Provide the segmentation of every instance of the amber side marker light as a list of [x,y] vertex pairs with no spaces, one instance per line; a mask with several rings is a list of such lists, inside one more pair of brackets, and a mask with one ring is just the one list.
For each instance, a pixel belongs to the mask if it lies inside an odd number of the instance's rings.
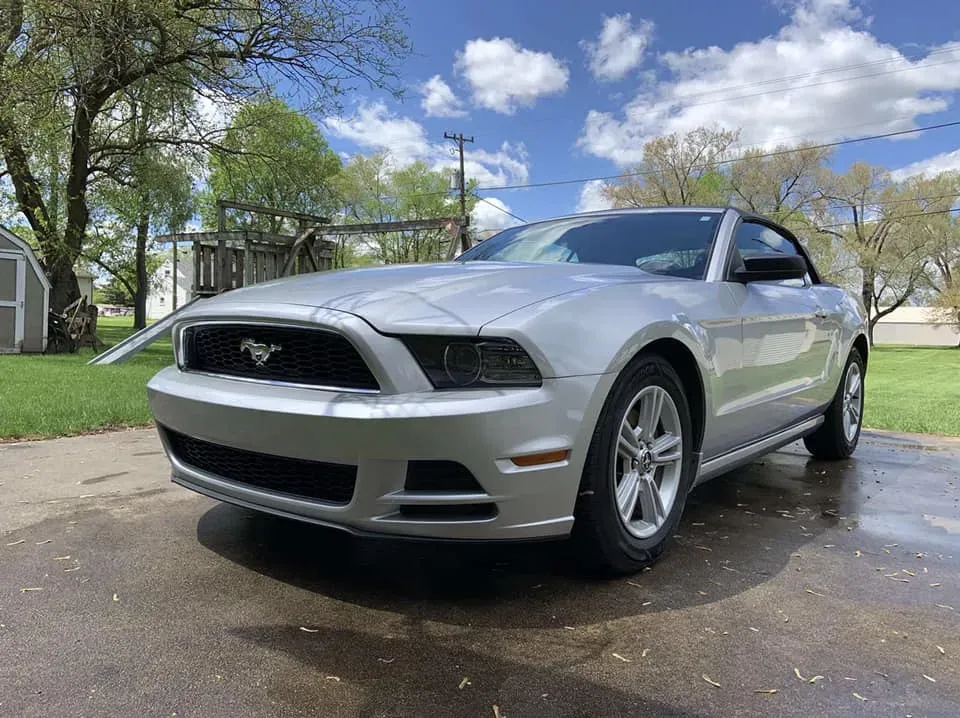
[[517,466],[522,467],[526,467],[542,465],[561,462],[569,458],[570,450],[561,450],[510,458],[511,462]]

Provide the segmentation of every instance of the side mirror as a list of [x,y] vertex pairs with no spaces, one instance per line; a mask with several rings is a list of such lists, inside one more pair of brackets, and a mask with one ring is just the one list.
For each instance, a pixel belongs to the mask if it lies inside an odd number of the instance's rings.
[[777,281],[793,279],[802,279],[806,274],[808,270],[805,259],[798,255],[762,255],[743,258],[743,267],[735,272],[734,276],[735,280],[744,283],[760,281]]

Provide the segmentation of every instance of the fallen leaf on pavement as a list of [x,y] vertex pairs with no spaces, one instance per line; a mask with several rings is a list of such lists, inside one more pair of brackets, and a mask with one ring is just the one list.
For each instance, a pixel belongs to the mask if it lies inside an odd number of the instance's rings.
[[27,587],[19,589],[21,593],[37,591],[41,591],[43,589],[40,587]]
[[824,678],[824,676],[820,675],[816,675],[809,679],[807,683],[814,684],[819,680]]
[[772,695],[777,693],[779,689],[760,689],[758,690],[754,690],[754,694],[763,694]]
[[807,679],[802,676],[798,668],[794,667],[794,672],[797,678],[802,681],[806,681]]
[[631,662],[631,660],[620,655],[616,653],[612,653],[611,655],[621,661],[626,662]]
[[37,542],[36,541],[36,545],[42,545],[47,544],[52,542],[52,540],[48,539],[49,540],[45,540]]
[[928,675],[924,674],[922,674],[924,678],[931,682],[936,683],[936,680]]
[[867,699],[858,693],[854,691],[852,695],[856,698],[861,701],[866,701],[869,699]]
[[341,682],[341,678],[337,676],[332,675],[328,675],[327,677],[326,675],[326,680],[331,680],[337,682]]
[[467,686],[472,684],[469,678],[469,677],[464,677],[460,683],[458,687],[459,690],[461,690]]
[[494,718],[502,718],[502,714],[500,712],[499,708],[495,703],[493,706],[493,710]]
[[64,572],[70,572],[75,571],[80,569],[80,566],[76,566],[66,569],[64,569]]
[[806,589],[806,593],[814,595],[820,597],[825,597],[825,595],[821,593],[819,593],[810,589]]
[[25,543],[25,539],[19,539],[21,540],[5,544],[8,546],[14,546]]
[[936,604],[937,607],[939,607],[947,609],[951,611],[955,609],[952,606],[944,604]]
[[702,674],[702,679],[710,684],[715,687],[720,688],[721,686],[720,684],[716,682],[709,678],[706,674]]
[[945,651],[942,646],[937,645],[936,647],[939,652],[943,655],[945,655]]
[[69,555],[67,555],[65,556],[54,557],[53,560],[57,561],[68,560],[72,557]]
[[113,601],[115,602],[119,602],[120,600],[118,594],[114,593],[113,596]]

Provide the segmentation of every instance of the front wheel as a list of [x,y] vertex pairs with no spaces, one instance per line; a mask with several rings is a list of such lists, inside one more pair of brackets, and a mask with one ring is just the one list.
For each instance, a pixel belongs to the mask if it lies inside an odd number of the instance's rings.
[[829,460],[845,459],[852,455],[858,443],[861,430],[864,404],[864,384],[865,364],[858,349],[853,349],[844,370],[843,376],[834,398],[825,413],[825,422],[815,431],[802,439],[807,449],[815,458]]
[[600,415],[587,456],[575,513],[573,540],[591,570],[607,575],[620,575],[635,572],[659,558],[676,529],[693,479],[693,436],[689,405],[680,379],[671,366],[661,357],[653,354],[637,358],[617,381]]

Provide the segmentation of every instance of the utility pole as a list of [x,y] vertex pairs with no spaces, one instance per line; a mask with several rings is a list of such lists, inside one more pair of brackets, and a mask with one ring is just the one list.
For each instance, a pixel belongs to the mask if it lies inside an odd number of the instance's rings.
[[460,236],[461,246],[464,251],[469,249],[469,242],[466,231],[466,227],[468,223],[466,208],[465,175],[464,170],[464,142],[474,143],[474,137],[465,138],[462,133],[456,134],[452,134],[445,132],[444,139],[451,139],[457,142],[459,154],[459,186],[461,217],[461,225]]

